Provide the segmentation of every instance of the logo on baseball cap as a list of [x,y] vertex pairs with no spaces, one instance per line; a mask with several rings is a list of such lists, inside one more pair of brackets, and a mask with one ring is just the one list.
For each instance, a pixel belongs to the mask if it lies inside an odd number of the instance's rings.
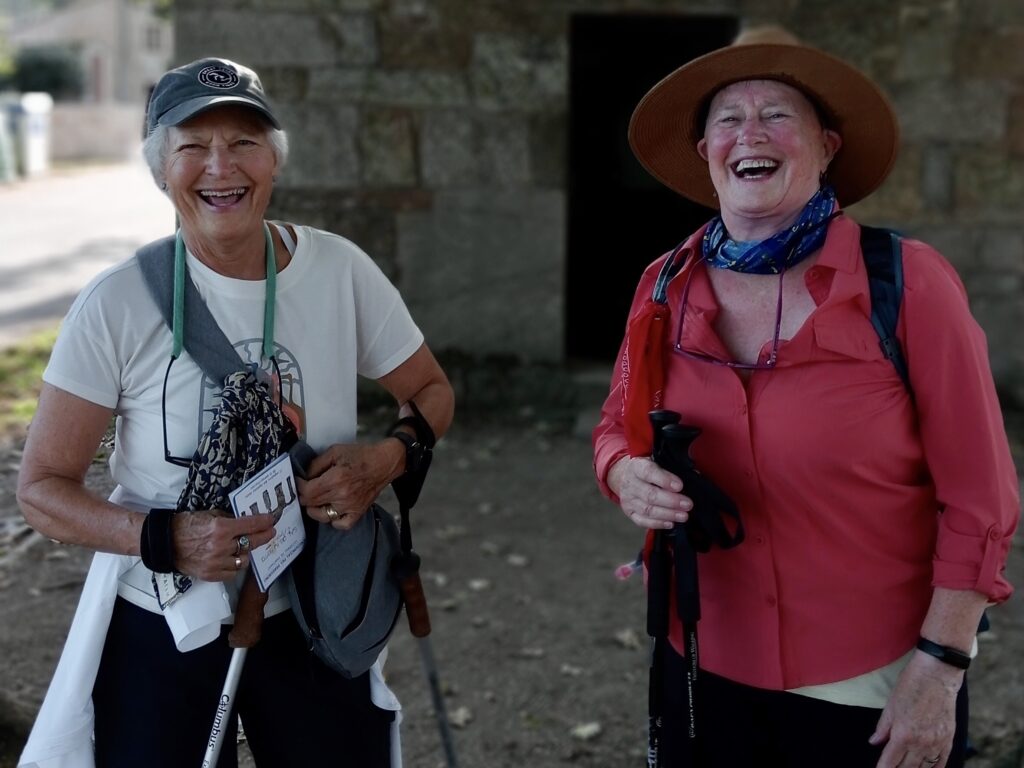
[[147,135],[159,125],[172,126],[178,125],[203,112],[219,106],[241,105],[256,110],[276,128],[280,126],[257,75],[253,70],[226,59],[204,58],[169,71],[160,78],[150,96],[146,117]]

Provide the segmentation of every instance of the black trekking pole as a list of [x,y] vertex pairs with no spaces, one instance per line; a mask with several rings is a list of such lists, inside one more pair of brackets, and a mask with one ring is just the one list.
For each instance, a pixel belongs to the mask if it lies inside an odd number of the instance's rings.
[[[687,759],[686,765],[696,765],[696,744],[697,732],[696,709],[696,686],[698,678],[699,660],[697,633],[697,623],[700,618],[699,588],[696,551],[690,539],[690,520],[673,528],[673,548],[672,559],[676,580],[677,613],[683,626],[684,654],[686,665],[686,682],[687,720],[686,737],[683,743]],[[700,433],[699,428],[677,423],[664,426],[661,431],[660,452],[655,455],[656,464],[683,479],[683,492],[691,497],[695,507],[691,511],[691,521],[698,515],[697,507],[701,500],[692,487],[695,466],[689,455],[689,446]]]
[[697,554],[708,552],[714,544],[726,550],[742,543],[744,532],[738,509],[732,500],[698,469],[690,454],[690,447],[702,431],[697,427],[680,423],[671,423],[660,427],[660,439],[654,442],[658,449],[654,456],[656,464],[682,479],[684,492],[694,504],[685,523],[675,525],[672,532],[672,564],[675,577],[677,614],[683,626],[684,653],[686,664],[687,729],[683,747],[688,759],[686,765],[696,766],[696,751],[699,721],[697,715],[697,686],[699,671],[699,655],[697,625],[701,617]]
[[[663,723],[665,682],[664,668],[669,629],[669,608],[672,564],[668,546],[669,531],[656,529],[653,533],[653,545],[648,559],[647,632],[651,639],[651,656],[649,674],[648,706],[649,714],[648,768],[660,768],[664,762],[661,747],[661,734]],[[666,410],[656,410],[649,413],[653,434],[652,458],[656,461],[662,447],[662,427],[678,423],[680,414]]]

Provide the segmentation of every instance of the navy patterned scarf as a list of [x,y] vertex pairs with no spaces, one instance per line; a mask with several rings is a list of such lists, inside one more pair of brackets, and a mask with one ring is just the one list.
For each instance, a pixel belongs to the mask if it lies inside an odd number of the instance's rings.
[[794,225],[764,240],[759,241],[737,242],[730,239],[720,215],[713,219],[707,228],[702,241],[702,253],[709,266],[751,274],[777,274],[798,263],[819,249],[825,240],[827,229],[826,223],[831,219],[835,203],[835,193],[831,186],[824,183],[806,205]]

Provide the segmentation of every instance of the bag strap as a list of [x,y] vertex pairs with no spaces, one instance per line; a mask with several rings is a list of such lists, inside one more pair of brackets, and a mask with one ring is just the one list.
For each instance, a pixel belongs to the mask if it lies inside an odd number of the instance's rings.
[[[228,375],[246,369],[246,365],[213,317],[192,281],[185,278],[183,346],[207,376],[214,382],[222,383]],[[146,285],[169,329],[173,329],[174,302],[175,236],[170,236],[144,246],[137,251],[136,256]]]
[[411,456],[415,466],[406,466],[406,471],[391,483],[399,504],[401,522],[400,533],[402,553],[408,556],[412,551],[410,511],[417,501],[432,460],[432,452],[436,442],[436,436],[431,426],[423,416],[415,402],[410,400],[408,404],[413,415],[401,418],[388,429],[387,436],[409,435],[398,428],[402,426],[409,426],[414,430],[416,437],[411,444],[405,439],[400,438],[407,448],[407,463]]
[[860,226],[860,242],[868,277],[871,302],[871,322],[878,335],[884,356],[892,363],[910,395],[913,396],[906,359],[896,332],[904,287],[901,243],[898,234],[890,230],[865,226]]

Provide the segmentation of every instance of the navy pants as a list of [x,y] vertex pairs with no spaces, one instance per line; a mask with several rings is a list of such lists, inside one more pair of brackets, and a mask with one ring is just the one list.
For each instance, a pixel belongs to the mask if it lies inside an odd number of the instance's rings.
[[[200,768],[232,651],[227,644],[227,626],[219,639],[191,652],[178,653],[164,618],[117,598],[93,694],[97,768]],[[376,708],[370,700],[368,673],[349,681],[323,665],[306,648],[303,637],[289,610],[265,621],[261,641],[248,651],[233,713],[225,725],[224,742],[217,768],[236,768],[237,714],[241,716],[253,756],[259,768],[291,768],[298,766],[345,768],[388,768],[390,764],[390,727],[394,713]]]
[[[698,735],[696,764],[702,768],[746,768],[759,765],[780,768],[875,768],[884,746],[872,747],[868,742],[882,712],[878,709],[841,705],[796,694],[754,688],[736,683],[702,670],[698,682],[695,722]],[[666,686],[665,715],[662,731],[662,752],[666,768],[692,768],[685,749],[688,718],[685,694],[685,661],[669,646],[666,652]],[[947,768],[963,768],[965,758],[968,705],[966,679],[957,699],[956,731]]]

